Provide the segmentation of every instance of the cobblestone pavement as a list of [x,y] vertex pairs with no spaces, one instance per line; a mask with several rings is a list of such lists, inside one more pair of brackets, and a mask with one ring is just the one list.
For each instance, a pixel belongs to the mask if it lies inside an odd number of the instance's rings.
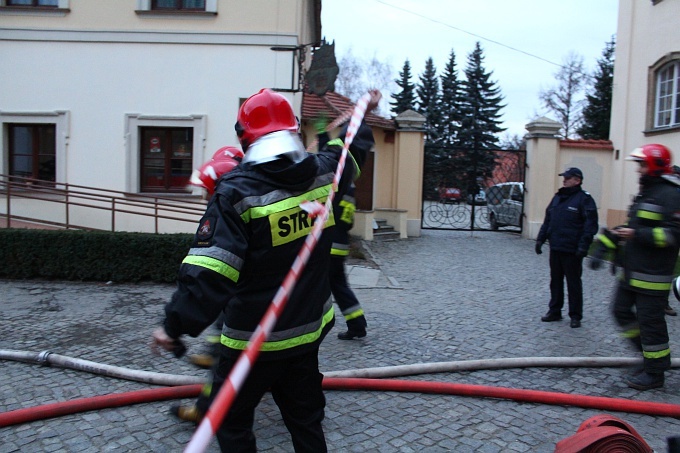
[[[421,238],[367,244],[382,273],[376,286],[355,288],[368,316],[369,332],[365,340],[341,341],[335,337],[345,324],[338,314],[337,326],[321,346],[320,365],[323,372],[424,363],[519,357],[638,357],[620,338],[607,310],[614,282],[608,271],[584,269],[585,310],[582,329],[569,329],[568,317],[561,322],[541,323],[548,301],[548,253],[534,255],[533,242],[509,233],[425,231]],[[330,452],[553,452],[556,442],[574,434],[583,420],[606,411],[486,398],[429,394],[365,391],[328,391],[325,430]],[[182,360],[150,354],[148,345],[151,330],[160,319],[162,307],[174,289],[173,285],[21,281],[0,281],[0,350],[43,351],[134,369],[204,377],[204,373]],[[171,402],[163,401],[76,414],[0,428],[0,453],[16,452],[182,451],[192,435],[193,425],[175,421],[167,412]],[[402,377],[408,380],[464,383],[680,404],[680,371],[668,372],[665,388],[639,393],[624,384],[626,368],[523,368],[439,373]],[[97,395],[151,388],[148,384],[104,377],[86,372],[0,360],[0,412]],[[260,452],[290,452],[293,447],[273,400],[267,394],[258,409],[255,432]],[[680,421],[672,418],[609,412],[631,424],[657,452],[666,452],[666,437],[680,435]],[[680,317],[668,317],[672,351],[680,351]],[[190,351],[201,349],[201,338],[189,340]],[[214,441],[208,451],[219,451]]]

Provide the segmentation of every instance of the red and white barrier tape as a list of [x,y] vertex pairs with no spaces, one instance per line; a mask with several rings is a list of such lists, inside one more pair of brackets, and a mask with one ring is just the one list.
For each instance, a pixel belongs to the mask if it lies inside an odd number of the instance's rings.
[[226,380],[199,426],[184,451],[189,453],[205,451],[234,401],[258,356],[263,342],[267,339],[274,327],[311,254],[317,243],[332,208],[332,203],[344,168],[349,147],[364,117],[370,98],[370,94],[365,94],[357,103],[352,114],[345,138],[343,148],[333,180],[333,185],[320,216],[315,222],[300,251],[268,309],[252,336],[246,348],[241,354]]

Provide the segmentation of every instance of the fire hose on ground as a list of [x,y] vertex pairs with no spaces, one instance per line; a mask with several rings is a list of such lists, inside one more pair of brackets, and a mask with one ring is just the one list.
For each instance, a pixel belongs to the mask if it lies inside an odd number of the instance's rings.
[[[613,411],[680,418],[680,405],[553,392],[456,383],[411,381],[385,378],[435,373],[535,367],[628,367],[641,364],[641,360],[634,358],[600,357],[526,357],[463,361],[424,363],[400,366],[326,372],[323,384],[325,390],[351,390],[408,392],[494,398],[533,403],[570,406]],[[151,389],[86,398],[0,413],[0,427],[8,426],[75,413],[141,403],[194,397],[199,394],[203,379],[198,377],[158,373],[113,366],[51,353],[46,351],[38,353],[12,350],[0,350],[0,360],[8,360],[59,367],[156,385],[174,386],[170,388]],[[673,359],[672,367],[680,367],[680,359]]]

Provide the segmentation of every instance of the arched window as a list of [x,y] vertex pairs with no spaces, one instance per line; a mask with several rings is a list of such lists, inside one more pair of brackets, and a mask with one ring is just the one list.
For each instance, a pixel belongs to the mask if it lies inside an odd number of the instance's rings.
[[680,59],[669,62],[656,71],[655,103],[654,116],[654,128],[662,128],[675,126],[680,124]]

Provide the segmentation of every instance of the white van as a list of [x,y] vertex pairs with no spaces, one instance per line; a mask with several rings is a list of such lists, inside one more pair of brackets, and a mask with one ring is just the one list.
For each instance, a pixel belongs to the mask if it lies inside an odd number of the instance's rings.
[[524,183],[520,182],[509,182],[498,184],[487,189],[486,194],[486,198],[490,227],[493,231],[502,226],[512,226],[521,227],[522,223],[524,192]]

